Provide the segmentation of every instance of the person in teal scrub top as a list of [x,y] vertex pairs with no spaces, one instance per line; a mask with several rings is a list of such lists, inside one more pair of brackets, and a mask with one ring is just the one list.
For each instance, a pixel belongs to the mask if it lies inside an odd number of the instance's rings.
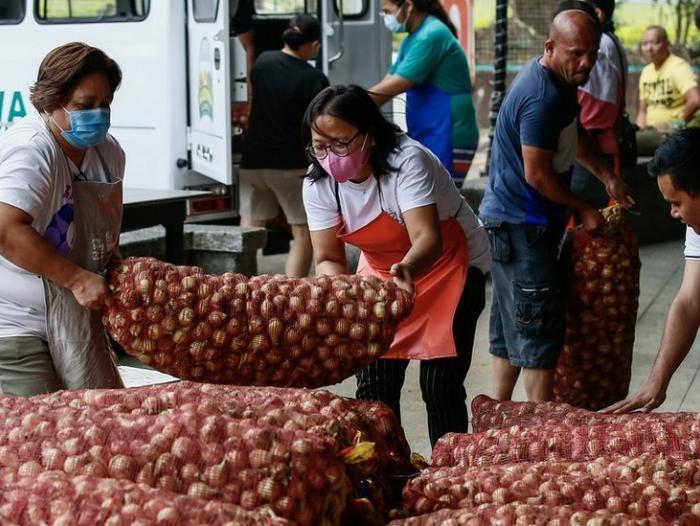
[[369,90],[374,100],[381,105],[398,94],[406,92],[406,118],[409,136],[430,149],[457,179],[463,178],[472,160],[478,144],[479,133],[472,99],[470,75],[466,56],[456,37],[456,30],[439,0],[381,0],[381,10],[385,25],[392,32],[409,32],[402,43],[397,58],[384,79]]

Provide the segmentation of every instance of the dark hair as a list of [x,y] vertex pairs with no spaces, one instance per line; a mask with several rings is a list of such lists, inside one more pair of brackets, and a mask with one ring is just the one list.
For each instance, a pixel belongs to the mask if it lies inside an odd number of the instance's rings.
[[[311,131],[317,118],[322,115],[329,115],[344,120],[358,129],[360,133],[369,133],[374,141],[369,159],[375,175],[380,176],[390,171],[396,171],[388,162],[388,155],[397,148],[398,142],[398,133],[402,132],[398,126],[386,120],[379,108],[365,89],[355,85],[347,86],[333,86],[325,88],[311,101],[304,115],[302,126],[302,142],[307,145],[311,142]],[[312,159],[313,167],[307,175],[313,182],[327,175],[316,159]]]
[[321,28],[317,19],[310,15],[304,14],[296,14],[290,21],[288,27],[282,34],[282,41],[293,50],[298,50],[301,45],[320,40],[321,34]]
[[656,151],[653,159],[647,166],[648,173],[653,177],[669,175],[674,188],[695,197],[700,193],[700,175],[697,170],[700,165],[700,128],[688,128],[674,133],[666,139]]
[[581,11],[587,14],[593,21],[599,34],[602,32],[602,28],[600,20],[591,3],[579,0],[563,0],[557,7],[552,16],[552,20],[561,13],[567,11]]
[[593,7],[601,9],[605,14],[608,20],[612,18],[615,8],[615,0],[587,0]]
[[99,49],[80,42],[72,42],[51,50],[42,61],[39,68],[36,82],[30,88],[30,100],[36,109],[40,112],[53,109],[65,103],[74,89],[85,76],[99,71],[106,76],[113,94],[120,85],[122,78],[122,73],[116,62]]
[[[457,31],[454,25],[451,21],[440,0],[412,0],[413,5],[416,10],[421,13],[426,13],[434,16],[439,19],[442,23],[446,25],[452,34],[457,38]],[[406,0],[389,0],[395,5],[399,7],[403,6]]]

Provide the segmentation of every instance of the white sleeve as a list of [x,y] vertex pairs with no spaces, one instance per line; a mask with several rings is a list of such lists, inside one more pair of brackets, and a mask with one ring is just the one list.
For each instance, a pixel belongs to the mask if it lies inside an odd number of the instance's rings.
[[700,237],[692,228],[688,226],[686,230],[685,248],[684,253],[686,259],[700,260]]
[[420,148],[409,146],[402,149],[402,154],[397,157],[401,160],[398,167],[397,182],[397,196],[399,208],[402,213],[412,209],[436,203],[435,192],[435,178],[432,160],[428,154]]
[[336,226],[341,222],[341,218],[333,192],[329,183],[329,177],[324,178],[313,182],[307,177],[303,180],[303,200],[307,218],[309,230],[314,231],[324,230]]
[[42,151],[40,141],[34,138],[29,141],[5,146],[0,156],[0,201],[20,209],[35,218],[39,215],[51,195],[51,187],[54,179],[48,152]]

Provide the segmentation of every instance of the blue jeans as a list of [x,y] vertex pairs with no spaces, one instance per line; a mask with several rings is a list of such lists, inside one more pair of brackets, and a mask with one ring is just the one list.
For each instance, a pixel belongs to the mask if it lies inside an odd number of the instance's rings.
[[563,346],[565,330],[565,317],[563,297],[563,271],[559,256],[559,249],[564,229],[556,230],[541,226],[503,223],[482,218],[489,236],[492,259],[491,271],[493,287],[493,298],[490,321],[490,353],[495,356],[508,359],[512,365],[517,367],[550,369],[555,367]]

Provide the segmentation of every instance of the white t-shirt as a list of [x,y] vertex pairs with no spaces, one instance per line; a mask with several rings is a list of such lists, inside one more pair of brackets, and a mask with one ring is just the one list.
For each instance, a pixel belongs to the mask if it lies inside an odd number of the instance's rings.
[[696,260],[700,260],[700,235],[695,232],[692,227],[688,226],[686,230],[685,248],[684,253],[686,259]]
[[[401,133],[398,148],[388,156],[388,164],[397,169],[381,176],[378,181],[373,175],[361,183],[346,182],[338,185],[338,193],[344,222],[348,232],[354,232],[374,220],[383,210],[393,218],[403,224],[403,212],[426,205],[436,204],[440,221],[453,217],[460,223],[468,239],[470,264],[485,272],[490,268],[490,257],[488,237],[480,221],[464,200],[449,174],[432,152],[406,135]],[[324,177],[314,182],[304,179],[303,196],[310,231],[315,231],[327,229],[339,225],[341,220],[335,196],[335,181],[330,177]],[[381,185],[381,200],[380,204],[378,183]]]
[[[32,227],[53,244],[60,251],[68,252],[73,243],[73,210],[72,185],[74,177],[80,173],[88,180],[115,181],[124,178],[125,154],[116,140],[110,135],[98,146],[100,156],[94,147],[88,149],[79,170],[64,154],[40,115],[30,115],[15,124],[0,137],[0,201],[20,209],[33,217]],[[0,256],[0,337],[33,335],[46,338],[45,307],[43,288],[40,276],[29,273]]]

